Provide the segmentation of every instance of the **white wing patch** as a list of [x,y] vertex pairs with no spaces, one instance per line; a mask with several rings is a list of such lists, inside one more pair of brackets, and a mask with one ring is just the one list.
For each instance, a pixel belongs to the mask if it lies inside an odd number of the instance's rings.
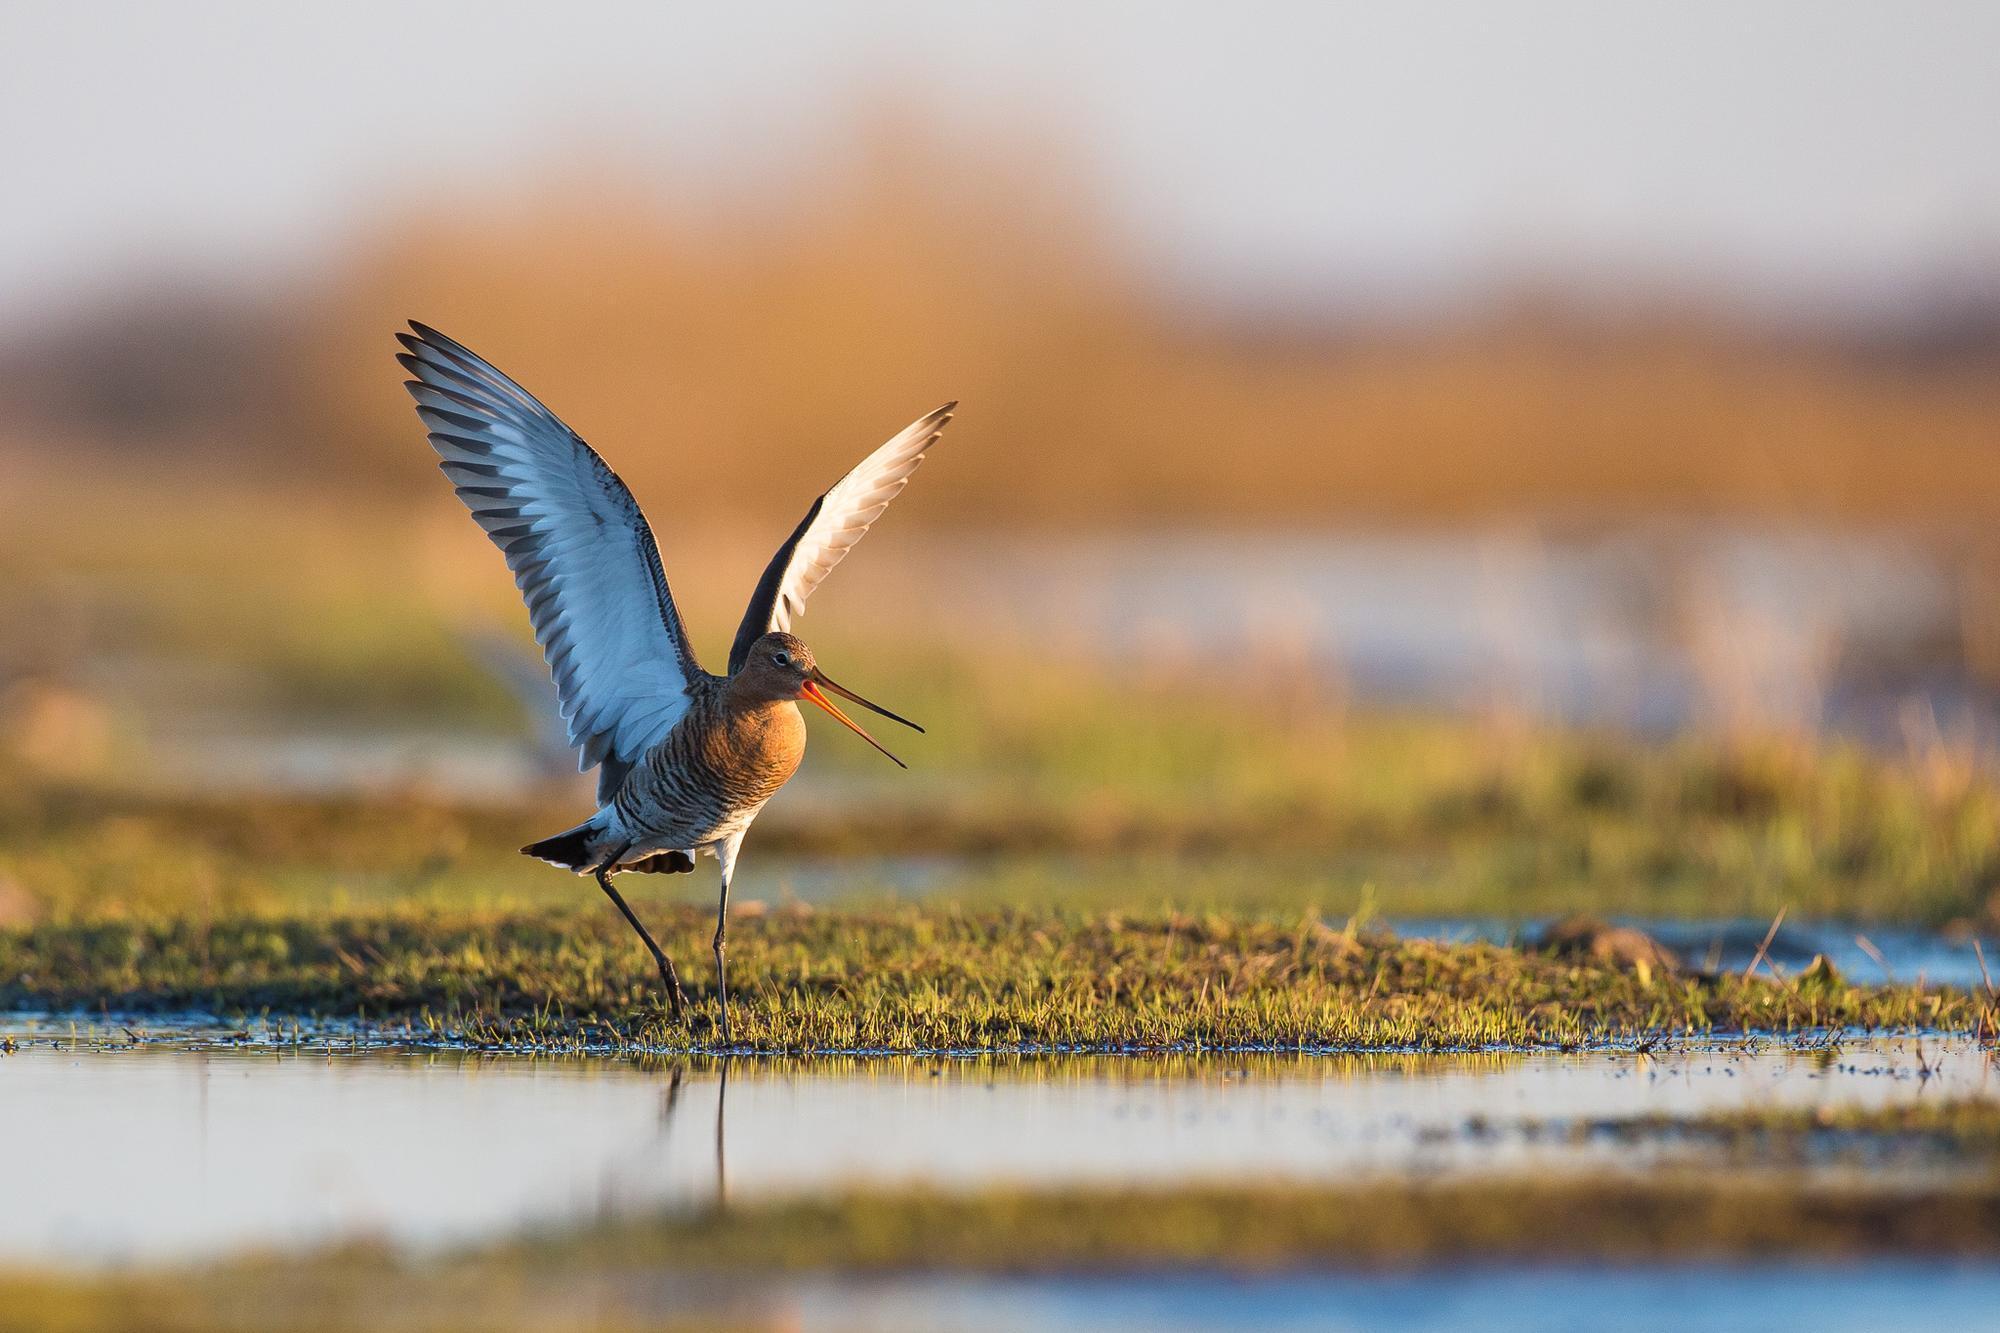
[[871,454],[820,497],[799,528],[773,558],[760,581],[732,649],[730,668],[734,672],[756,638],[769,631],[788,631],[813,591],[863,536],[905,486],[950,419],[957,403],[949,403],[910,425]]

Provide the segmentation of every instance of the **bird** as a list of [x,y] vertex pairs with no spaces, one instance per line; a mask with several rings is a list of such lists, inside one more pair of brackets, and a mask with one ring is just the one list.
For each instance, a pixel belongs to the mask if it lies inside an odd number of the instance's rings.
[[731,1042],[725,955],[730,887],[745,834],[767,801],[796,773],[807,734],[798,702],[812,703],[899,765],[905,765],[828,697],[832,694],[921,733],[921,726],[832,681],[791,628],[810,596],[901,492],[958,407],[949,402],[902,429],[820,495],[764,568],[733,640],[725,674],[711,674],[698,661],[674,601],[652,530],[627,486],[589,445],[527,390],[460,343],[412,319],[397,358],[442,471],[512,571],[556,687],[568,743],[579,750],[579,772],[597,768],[596,810],[580,824],[521,848],[524,854],[594,879],[652,956],[673,1018],[681,1021],[689,1004],[672,961],[611,881],[618,872],[686,873],[706,854],[720,863],[720,888],[713,948],[721,1041]]

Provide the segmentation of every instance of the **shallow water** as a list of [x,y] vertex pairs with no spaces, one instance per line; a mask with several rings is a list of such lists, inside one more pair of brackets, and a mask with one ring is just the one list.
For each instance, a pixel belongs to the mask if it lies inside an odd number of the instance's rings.
[[1104,661],[1132,654],[1191,665],[1306,667],[1362,702],[1483,710],[1499,703],[1533,716],[1659,732],[1731,718],[1859,738],[1900,750],[1909,743],[1911,706],[1990,755],[1996,702],[1953,655],[1939,652],[1964,613],[1962,588],[1947,562],[1911,543],[1805,530],[1702,524],[1559,534],[1533,528],[1253,535],[1176,532],[1067,540],[941,545],[914,569],[904,600],[942,633],[966,635],[1011,626],[1024,642]]
[[1476,1329],[1486,1333],[1595,1333],[1611,1327],[1631,1333],[1677,1333],[1696,1328],[1730,1333],[1799,1328],[1825,1333],[1994,1328],[2000,1306],[2000,1268],[1905,1262],[1864,1262],[1830,1266],[1774,1264],[1593,1269],[1563,1267],[1430,1269],[1409,1273],[1248,1278],[1152,1273],[1141,1278],[1012,1279],[904,1278],[871,1283],[830,1280],[784,1284],[740,1302],[734,1308],[778,1326],[806,1330],[1117,1329],[1194,1330],[1237,1328],[1320,1330],[1330,1333],[1410,1333],[1430,1329]]
[[[2000,940],[1984,938],[1976,952],[1971,940],[1919,928],[1816,921],[1787,921],[1771,940],[1764,957],[1787,975],[1805,969],[1821,954],[1842,974],[1860,983],[1921,983],[1974,989],[2000,980]],[[1741,973],[1755,957],[1770,930],[1770,922],[1745,919],[1678,920],[1618,917],[1615,923],[1637,927],[1677,953],[1688,967]],[[1391,918],[1387,924],[1400,936],[1458,943],[1480,940],[1503,944],[1536,940],[1547,926],[1547,921],[1512,922],[1491,918]]]
[[188,1034],[132,1046],[116,1027],[72,1043],[66,1026],[14,1028],[15,1053],[0,1057],[0,1140],[11,1147],[0,1205],[0,1260],[87,1262],[188,1257],[365,1236],[420,1246],[475,1239],[533,1224],[576,1223],[636,1209],[884,1184],[1143,1184],[1577,1166],[1644,1166],[1687,1146],[1643,1146],[1506,1132],[1519,1122],[1773,1104],[1878,1103],[1928,1096],[2000,1095],[2000,1066],[1971,1043],[1905,1039],[1850,1042],[1835,1053],[1780,1049],[1577,1055],[923,1058],[655,1062],[387,1050],[242,1048]]

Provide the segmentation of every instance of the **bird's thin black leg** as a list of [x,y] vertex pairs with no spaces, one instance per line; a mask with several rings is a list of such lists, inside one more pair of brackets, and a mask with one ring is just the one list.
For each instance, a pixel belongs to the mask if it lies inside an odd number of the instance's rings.
[[736,861],[744,834],[740,832],[715,847],[721,873],[721,881],[716,930],[712,944],[716,968],[721,1040],[726,1047],[731,1042],[725,960],[729,893]]
[[712,945],[716,968],[721,1037],[725,1045],[731,1042],[725,957],[730,883],[729,867],[725,867],[721,882],[716,931],[713,938]]
[[610,876],[610,863],[596,869],[595,877],[601,888],[640,937],[654,958],[667,994],[672,1016],[677,1020],[682,1017],[687,1000],[678,979],[673,964],[613,885]]

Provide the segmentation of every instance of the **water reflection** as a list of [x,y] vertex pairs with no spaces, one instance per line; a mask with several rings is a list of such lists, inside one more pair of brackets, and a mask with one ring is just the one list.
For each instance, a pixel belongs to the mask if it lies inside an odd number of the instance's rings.
[[33,1037],[0,1060],[0,1139],[15,1147],[0,1204],[0,1259],[102,1260],[200,1255],[248,1245],[282,1247],[365,1234],[415,1246],[465,1240],[526,1225],[571,1223],[629,1211],[867,1185],[1118,1184],[1229,1178],[1341,1179],[1368,1172],[1428,1173],[1642,1162],[1654,1148],[1464,1132],[1467,1124],[1695,1111],[1748,1104],[1878,1103],[1934,1095],[2000,1095],[2000,1071],[1972,1044],[1877,1040],[1829,1052],[1413,1056],[1409,1055],[637,1061],[381,1051],[250,1051],[172,1043],[109,1050]]

